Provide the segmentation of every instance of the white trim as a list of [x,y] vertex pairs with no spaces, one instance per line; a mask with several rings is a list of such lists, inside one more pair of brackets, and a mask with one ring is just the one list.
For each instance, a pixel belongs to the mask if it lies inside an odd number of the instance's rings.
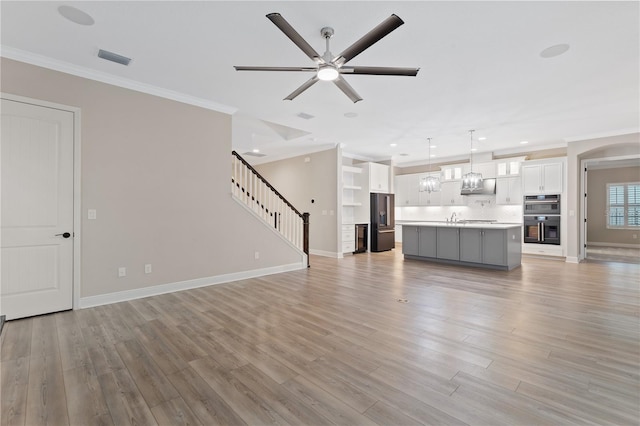
[[82,236],[81,232],[82,226],[81,177],[81,109],[79,108],[27,97],[0,92],[0,98],[33,105],[61,110],[71,112],[73,116],[74,137],[73,138],[74,150],[73,175],[73,268],[72,308],[75,309],[80,305],[81,283],[81,268],[82,264],[81,259],[82,255],[81,244]]
[[152,286],[136,289],[117,292],[101,295],[85,297],[80,299],[80,309],[121,302],[152,296],[197,288],[220,284],[268,275],[298,270],[306,269],[306,263],[295,263],[292,264],[246,271],[189,280],[178,282]]
[[624,248],[631,248],[640,249],[640,244],[617,243],[602,242],[587,242],[587,248],[590,246],[599,247],[603,247]]
[[130,79],[119,77],[103,72],[72,64],[45,56],[2,45],[0,48],[0,56],[14,60],[89,79],[168,99],[187,104],[232,115],[239,110],[238,108],[222,104],[206,99],[188,95],[175,91],[151,85],[138,82]]
[[567,256],[565,260],[566,263],[572,263],[576,264],[580,262],[579,261],[578,257],[572,256]]
[[[585,179],[585,167],[588,171],[588,167],[590,163],[599,163],[605,161],[612,161],[634,159],[640,158],[639,154],[633,154],[629,155],[583,159],[580,162],[580,190],[579,197],[583,200],[579,203],[580,215],[579,250],[579,259],[582,260],[586,258],[586,252],[585,243],[588,237],[587,232],[587,223],[585,219],[588,221],[587,213],[587,205],[588,191],[587,182]],[[587,197],[583,197],[585,193],[587,193]]]
[[342,253],[333,252],[327,251],[322,250],[310,249],[310,254],[315,255],[326,257],[335,258],[343,258]]

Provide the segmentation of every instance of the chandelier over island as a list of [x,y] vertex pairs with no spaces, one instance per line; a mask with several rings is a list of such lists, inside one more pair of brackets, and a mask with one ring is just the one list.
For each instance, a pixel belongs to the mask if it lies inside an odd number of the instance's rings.
[[[433,176],[430,174],[420,180],[420,186],[419,188],[420,192],[429,192],[427,193],[435,192],[439,192],[441,188],[441,183],[439,177]],[[427,138],[428,144],[428,169],[431,173],[431,138]]]
[[476,130],[469,130],[470,134],[470,172],[465,174],[462,181],[462,190],[472,191],[479,190],[483,188],[483,179],[482,174],[473,172],[473,132]]

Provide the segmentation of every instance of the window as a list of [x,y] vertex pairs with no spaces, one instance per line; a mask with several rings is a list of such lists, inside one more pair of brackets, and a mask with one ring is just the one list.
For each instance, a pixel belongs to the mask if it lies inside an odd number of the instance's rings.
[[616,228],[620,229],[640,227],[640,183],[611,183],[607,185],[607,195],[608,217],[607,228]]

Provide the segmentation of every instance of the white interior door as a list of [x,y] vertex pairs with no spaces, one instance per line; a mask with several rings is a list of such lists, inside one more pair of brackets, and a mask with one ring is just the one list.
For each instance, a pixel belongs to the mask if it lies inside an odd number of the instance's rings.
[[0,313],[10,319],[14,319],[73,308],[73,190],[74,116],[72,112],[10,100],[2,99],[0,152],[1,160],[1,269]]

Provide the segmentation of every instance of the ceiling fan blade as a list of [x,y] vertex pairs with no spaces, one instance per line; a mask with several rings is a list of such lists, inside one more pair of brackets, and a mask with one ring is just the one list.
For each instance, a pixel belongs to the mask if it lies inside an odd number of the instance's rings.
[[334,82],[337,87],[344,93],[355,103],[362,100],[362,99],[348,83],[340,75]]
[[396,15],[393,14],[341,53],[331,61],[336,65],[341,66],[374,44],[404,23],[404,21]]
[[313,67],[281,67],[259,66],[233,66],[238,71],[296,71],[313,72],[317,72],[317,68]]
[[312,48],[309,44],[279,13],[271,13],[266,15],[267,18],[271,20],[274,24],[302,50],[306,55],[317,63],[322,63],[324,61],[319,53]]
[[420,68],[385,67],[367,66],[344,66],[340,68],[340,73],[345,74],[377,75],[407,76],[416,76]]
[[284,100],[292,100],[313,85],[319,80],[317,76],[313,76],[312,78],[307,81],[297,89],[286,97],[285,96]]

